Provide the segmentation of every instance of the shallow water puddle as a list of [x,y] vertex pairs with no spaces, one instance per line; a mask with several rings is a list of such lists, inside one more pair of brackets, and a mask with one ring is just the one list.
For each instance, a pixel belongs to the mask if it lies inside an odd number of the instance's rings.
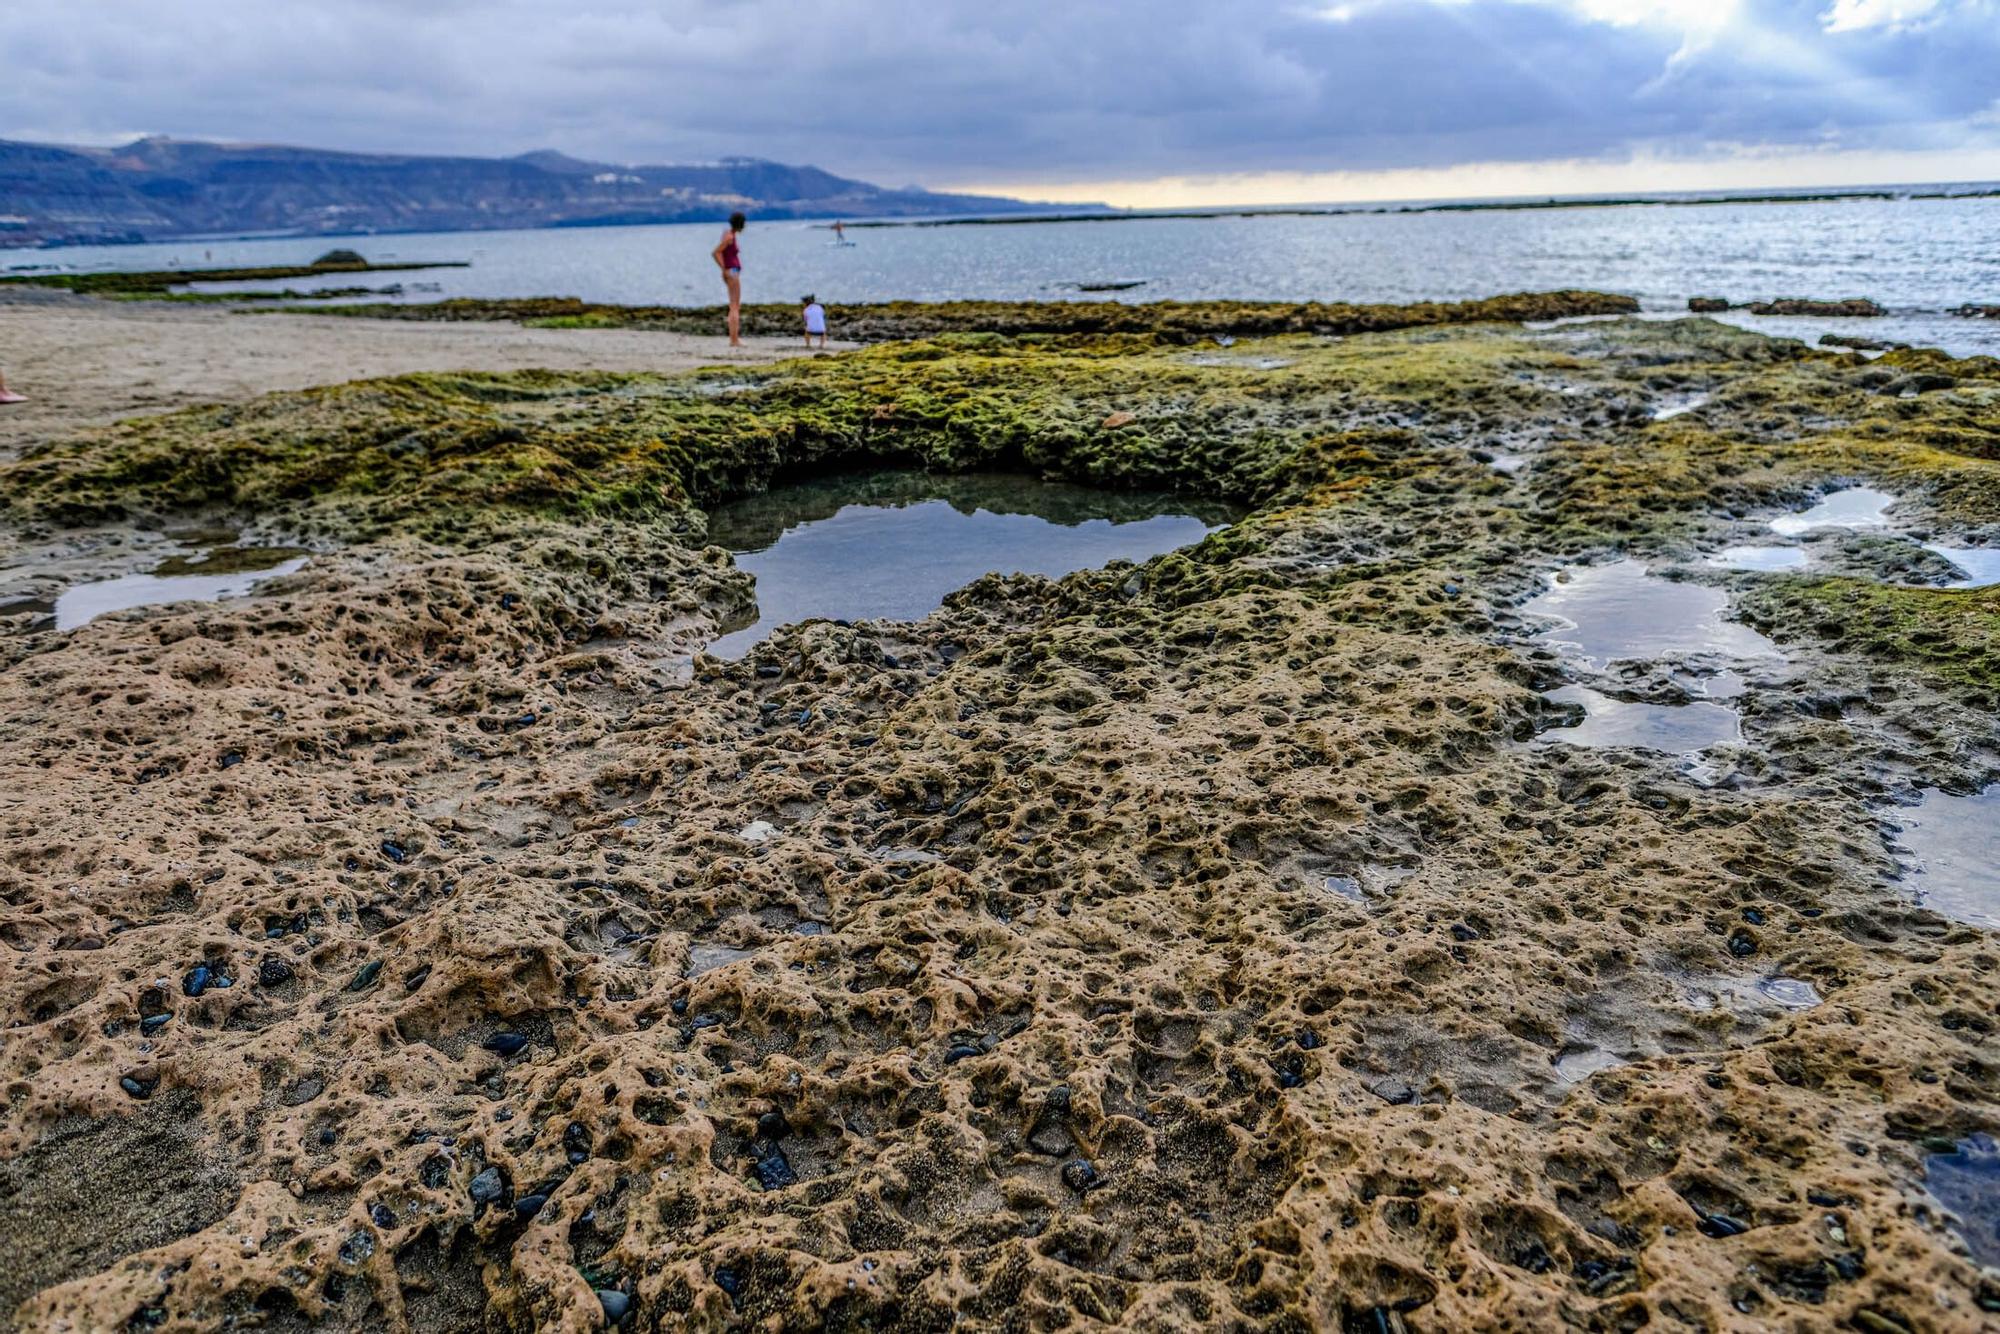
[[1643,704],[1617,700],[1579,685],[1567,685],[1545,695],[1551,702],[1580,705],[1586,711],[1583,720],[1573,727],[1560,727],[1543,734],[1540,741],[1590,748],[1628,747],[1649,749],[1676,755],[1694,755],[1715,746],[1742,741],[1740,716],[1726,705],[1701,701],[1679,706]]
[[1651,413],[1654,421],[1666,421],[1696,410],[1706,405],[1713,396],[1707,392],[1668,395],[1661,400]]
[[2000,1145],[1983,1132],[1959,1142],[1956,1153],[1929,1155],[1925,1161],[1926,1184],[1931,1195],[1960,1218],[1959,1232],[1975,1260],[1986,1266],[2000,1265]]
[[1491,461],[1491,465],[1495,470],[1507,475],[1513,475],[1519,472],[1527,463],[1526,456],[1511,454],[1502,454],[1494,457]]
[[1716,568],[1765,573],[1784,572],[1803,568],[1807,562],[1807,553],[1799,547],[1742,545],[1729,547],[1709,558],[1707,564]]
[[1949,918],[1989,928],[2000,928],[2000,784],[1973,796],[1956,796],[1937,790],[1928,791],[1915,807],[1899,814],[1899,842],[1914,860],[1914,882],[1919,903]]
[[919,619],[940,605],[947,594],[990,572],[1035,574],[1056,577],[1119,559],[1142,561],[1200,540],[1233,517],[1223,507],[1165,493],[1113,492],[1013,475],[931,475],[914,469],[820,476],[719,508],[710,515],[710,540],[733,551],[740,567],[757,578],[757,619],[718,638],[708,650],[721,658],[739,657],[778,626],[810,618]]
[[173,558],[153,572],[76,585],[62,593],[53,604],[56,630],[75,629],[104,614],[141,607],[193,601],[216,601],[249,593],[258,583],[301,570],[310,558],[306,552],[283,548],[223,548],[202,559]]
[[1867,487],[1849,487],[1829,494],[1818,503],[1803,512],[1781,516],[1771,522],[1771,528],[1780,535],[1794,536],[1820,528],[1877,528],[1887,526],[1886,510],[1897,501],[1895,496]]
[[1737,659],[1782,656],[1775,643],[1750,628],[1722,619],[1730,601],[1723,591],[1698,584],[1672,581],[1650,574],[1643,562],[1626,560],[1607,565],[1572,568],[1547,591],[1522,606],[1526,615],[1556,622],[1540,636],[1598,670],[1618,661],[1638,661],[1685,655],[1717,655]]
[[1951,588],[1976,588],[2000,584],[2000,548],[1959,548],[1925,543],[1927,549],[1953,564],[1966,577],[1947,586]]
[[1624,1060],[1612,1053],[1595,1046],[1569,1049],[1554,1062],[1554,1070],[1558,1080],[1565,1084],[1575,1084],[1583,1081],[1593,1074],[1627,1064]]
[[685,976],[691,978],[753,956],[757,952],[752,949],[742,949],[713,944],[692,944],[689,949],[689,960]]

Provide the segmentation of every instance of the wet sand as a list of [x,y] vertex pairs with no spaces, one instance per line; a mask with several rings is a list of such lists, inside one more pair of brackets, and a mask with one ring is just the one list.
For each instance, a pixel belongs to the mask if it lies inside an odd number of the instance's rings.
[[[2000,1123],[2000,955],[1989,932],[1924,907],[1890,843],[1903,802],[2000,778],[2000,592],[1906,586],[1931,553],[1895,531],[1810,537],[1821,576],[1722,571],[1705,562],[1858,479],[1934,540],[1988,546],[2000,521],[2000,467],[1987,457],[2000,365],[1830,358],[1695,321],[1245,340],[1224,365],[1148,339],[956,340],[691,377],[513,375],[343,387],[117,426],[0,472],[0,558],[61,547],[70,572],[100,538],[225,519],[318,554],[253,597],[0,636],[0,1306],[25,1328],[630,1329],[1136,1330],[1991,1329],[2000,1289],[1926,1185],[1924,1160]],[[922,621],[794,624],[732,663],[696,654],[755,594],[707,537],[703,508],[801,469],[869,462],[1041,470],[1101,486],[1169,487],[1246,503],[1246,518],[1187,551],[1061,578],[981,578]],[[1674,599],[1686,637],[1603,640],[1587,568],[1623,557],[1707,591]],[[1570,687],[1645,708],[1733,711],[1701,758],[1578,735]],[[1567,571],[1576,630],[1539,624],[1529,604]],[[1665,422],[1654,411],[1693,386],[1713,399]],[[1950,386],[1901,396],[1918,371]]]
[[730,349],[726,337],[617,329],[547,330],[506,323],[440,324],[246,311],[211,305],[111,301],[40,290],[0,288],[0,375],[30,402],[0,408],[0,459],[72,429],[194,404],[236,401],[273,391],[420,371],[549,369],[671,371],[706,365],[762,363],[803,353],[796,340],[750,338],[743,349]]

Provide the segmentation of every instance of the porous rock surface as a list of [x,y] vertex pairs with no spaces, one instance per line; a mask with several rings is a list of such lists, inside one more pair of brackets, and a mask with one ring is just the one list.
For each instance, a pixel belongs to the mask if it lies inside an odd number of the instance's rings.
[[[1999,524],[2000,367],[1895,352],[1873,364],[1694,321],[1282,338],[1204,365],[1152,339],[937,340],[743,376],[413,378],[117,427],[5,469],[9,542],[24,550],[68,525],[154,525],[195,509],[317,546],[312,565],[250,598],[10,635],[0,662],[0,1304],[22,1328],[477,1328],[1285,1329],[1990,1329],[2000,1294],[1923,1191],[1922,1154],[2000,1117],[1999,954],[1990,935],[1925,912],[1899,883],[1881,824],[1916,788],[1995,776],[1995,594],[1697,570],[1699,554],[1841,479],[1892,486],[1939,532]],[[754,594],[702,535],[700,507],[801,463],[915,455],[941,467],[1023,465],[1107,484],[1168,481],[1253,504],[1253,516],[1187,552],[1057,580],[987,577],[919,624],[803,623],[730,664],[697,651]],[[1664,754],[1543,744],[1563,679],[1654,697],[1673,688],[1645,665],[1594,675],[1547,648],[1515,609],[1558,565],[1628,554],[1727,589],[1790,661],[1752,680],[1741,743],[1709,781]],[[1910,373],[1949,374],[1954,388],[1907,398],[1885,387]],[[1652,424],[1652,402],[1698,388],[1700,410]],[[1804,980],[1822,1003],[1790,1009],[1765,984]]]

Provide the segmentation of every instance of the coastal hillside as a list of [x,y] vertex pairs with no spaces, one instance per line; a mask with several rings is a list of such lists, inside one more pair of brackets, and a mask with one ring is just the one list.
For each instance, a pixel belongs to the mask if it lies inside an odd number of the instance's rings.
[[0,140],[0,245],[145,240],[212,233],[285,232],[308,235],[679,222],[718,219],[739,208],[765,218],[844,216],[898,217],[1020,212],[1035,207],[1017,200],[880,187],[813,168],[738,157],[691,165],[615,166],[543,151],[510,158],[374,155],[275,145],[210,143],[153,137],[115,148],[69,147]]

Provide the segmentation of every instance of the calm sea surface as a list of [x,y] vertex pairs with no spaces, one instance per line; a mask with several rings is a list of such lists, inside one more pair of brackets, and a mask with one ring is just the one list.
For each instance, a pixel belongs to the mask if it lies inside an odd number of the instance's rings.
[[[825,301],[1091,298],[1078,285],[1138,281],[1144,285],[1099,300],[1197,299],[1402,301],[1473,298],[1509,291],[1580,287],[1632,294],[1652,313],[1679,313],[1693,294],[1748,300],[1780,296],[1871,297],[1892,310],[1885,320],[1729,319],[1806,339],[1831,330],[2000,355],[2000,321],[1950,316],[1947,309],[1967,303],[2000,304],[2000,198],[1574,208],[1559,210],[1324,216],[1242,215],[1037,224],[850,229],[851,245],[837,246],[823,224],[753,221],[744,239],[746,300],[789,302],[810,291]],[[0,270],[28,264],[90,269],[302,263],[338,243],[378,260],[470,260],[472,268],[400,276],[404,284],[436,283],[437,291],[405,291],[404,300],[551,295],[624,303],[712,304],[723,292],[707,255],[721,229],[702,224],[374,237],[197,241],[143,246],[0,251]],[[393,275],[337,276],[329,285],[396,282]]]

